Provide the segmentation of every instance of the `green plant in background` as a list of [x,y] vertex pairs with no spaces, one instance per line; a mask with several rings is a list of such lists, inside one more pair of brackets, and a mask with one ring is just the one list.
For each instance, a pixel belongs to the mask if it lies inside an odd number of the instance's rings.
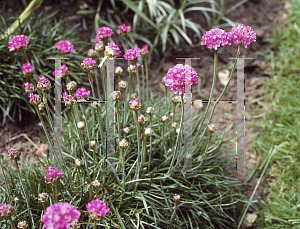
[[[68,62],[70,77],[79,83],[83,84],[87,84],[87,82],[83,82],[81,78],[83,74],[79,69],[74,67],[78,65],[79,61],[82,57],[78,52],[82,52],[84,44],[79,42],[74,31],[79,25],[75,26],[71,29],[66,30],[66,20],[61,18],[58,22],[54,17],[59,12],[55,10],[52,14],[46,15],[42,13],[31,15],[28,20],[23,23],[17,30],[18,33],[27,34],[30,45],[28,48],[27,56],[30,60],[36,77],[42,74],[53,81],[54,79],[52,74],[54,67],[54,61],[45,58],[55,55],[55,48],[53,44],[67,36],[73,42],[78,42],[78,47],[75,53],[70,55],[71,58]],[[0,106],[1,110],[0,115],[2,121],[1,124],[3,126],[8,118],[14,122],[16,114],[20,115],[18,118],[20,122],[22,118],[22,111],[26,110],[35,113],[34,109],[28,105],[26,96],[22,89],[26,79],[21,70],[22,63],[24,63],[21,52],[14,53],[10,52],[7,45],[11,36],[10,36],[0,41],[0,56],[1,60],[0,67]],[[7,19],[1,16],[0,26],[2,35],[8,30],[7,23],[11,20],[16,18],[10,17]],[[51,113],[53,113],[53,99],[49,99]],[[53,98],[53,94],[50,94],[51,98]]]

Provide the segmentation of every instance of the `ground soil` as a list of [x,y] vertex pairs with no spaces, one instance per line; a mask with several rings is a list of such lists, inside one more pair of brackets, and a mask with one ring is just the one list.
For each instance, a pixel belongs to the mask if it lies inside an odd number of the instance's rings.
[[[251,26],[257,35],[257,41],[249,45],[247,49],[242,48],[241,57],[253,58],[253,60],[245,60],[245,98],[246,102],[245,106],[246,114],[245,130],[246,142],[245,146],[246,158],[246,167],[250,169],[247,171],[231,171],[232,175],[239,179],[240,181],[244,181],[252,168],[258,160],[258,156],[253,153],[251,140],[254,130],[249,127],[252,120],[251,115],[247,110],[254,109],[257,104],[247,105],[247,101],[262,95],[263,81],[269,76],[266,72],[271,73],[272,70],[270,62],[266,61],[261,54],[267,53],[264,39],[271,38],[274,32],[274,28],[287,18],[287,13],[288,3],[284,0],[250,0],[227,15],[232,21]],[[184,63],[184,61],[175,59],[177,57],[200,57],[200,59],[192,61],[192,66],[196,71],[201,79],[201,89],[202,97],[198,96],[197,88],[193,89],[193,100],[203,99],[208,99],[212,83],[213,75],[213,51],[201,46],[194,48],[185,45],[180,50],[172,51],[167,57],[164,65],[158,75],[154,74],[160,61],[156,61],[152,64],[149,76],[150,90],[155,94],[160,95],[164,95],[164,88],[161,82],[162,77],[167,73],[168,69],[179,63]],[[36,125],[39,123],[39,119],[31,114],[23,117],[24,121],[20,123],[14,123],[7,121],[5,126],[1,128],[0,135],[0,151],[3,156],[8,150],[14,147],[20,149],[23,153],[22,158],[25,159],[36,151],[41,145],[47,141],[41,126]],[[218,130],[224,130],[233,123],[235,123],[235,105],[230,103],[224,104],[219,103],[214,113],[213,120],[216,124]],[[228,57],[236,57],[237,46],[233,44],[219,51],[218,71],[225,69],[229,60]],[[236,100],[236,75],[235,75],[222,99],[225,100]],[[71,23],[75,24],[82,21],[69,6],[68,11],[65,12]],[[213,100],[217,99],[224,87],[218,78],[213,95]],[[230,142],[235,150],[235,124],[225,136],[225,138],[234,137],[234,139]],[[267,184],[261,184],[254,198],[259,199],[263,198],[263,192]],[[47,13],[56,8],[55,4],[51,6],[43,4],[41,9]],[[242,190],[243,192],[249,199],[254,187],[248,187]],[[230,0],[227,7],[228,9],[238,1]],[[78,28],[79,32],[85,31],[82,26]],[[254,212],[254,209],[250,207],[248,211],[250,213]],[[249,182],[256,184],[257,180],[254,179]],[[206,104],[199,110],[204,111]],[[8,157],[4,159],[10,164]],[[198,112],[194,107],[192,112]],[[223,28],[227,31],[231,28]]]

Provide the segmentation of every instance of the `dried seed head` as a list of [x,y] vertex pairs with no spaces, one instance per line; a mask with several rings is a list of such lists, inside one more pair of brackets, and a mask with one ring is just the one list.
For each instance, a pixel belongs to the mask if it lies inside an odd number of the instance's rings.
[[151,128],[146,128],[144,132],[145,132],[145,136],[149,137],[152,136],[152,132]]
[[154,108],[152,107],[147,107],[146,113],[150,115],[152,115],[154,111]]
[[83,130],[85,127],[85,123],[83,122],[78,122],[77,127],[79,128],[77,129]]
[[210,125],[208,125],[208,129],[210,133],[214,133],[216,130],[215,126],[212,124]]
[[128,147],[128,143],[124,138],[123,140],[119,142],[119,144],[120,148],[125,149]]
[[117,75],[121,75],[123,73],[123,69],[119,66],[118,65],[115,69],[115,74]]
[[96,141],[92,140],[94,141],[90,141],[90,147],[93,148],[96,146]]
[[166,122],[168,118],[169,117],[163,116],[162,116],[161,120],[162,122]]
[[177,123],[175,122],[173,122],[171,126],[173,126],[171,127],[175,129],[177,127]]
[[77,158],[75,161],[75,165],[78,169],[79,168],[81,167],[81,163]]

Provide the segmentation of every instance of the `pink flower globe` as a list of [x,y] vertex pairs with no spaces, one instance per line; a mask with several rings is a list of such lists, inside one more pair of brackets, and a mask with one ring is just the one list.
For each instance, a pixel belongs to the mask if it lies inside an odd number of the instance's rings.
[[60,41],[56,44],[55,44],[57,49],[61,51],[63,53],[75,52],[74,48],[73,50],[73,45],[70,41],[66,40],[62,40]]
[[9,51],[14,51],[23,47],[27,47],[28,42],[27,40],[27,36],[23,35],[17,35],[13,37],[12,37],[10,42],[8,42],[9,44],[8,49],[9,47]]
[[90,214],[91,219],[95,221],[99,221],[103,220],[104,216],[110,211],[109,207],[107,206],[105,202],[98,199],[92,201],[86,205],[86,207]]
[[231,29],[229,33],[232,38],[234,43],[237,45],[243,43],[245,48],[251,43],[249,42],[256,42],[256,32],[255,34],[250,26],[241,25],[241,24]]
[[225,30],[224,30],[217,28],[216,29],[212,29],[206,32],[207,33],[202,36],[202,41],[201,45],[207,45],[208,48],[217,50],[217,49],[221,44],[224,48],[225,45],[231,45],[231,39],[230,34],[226,33]]

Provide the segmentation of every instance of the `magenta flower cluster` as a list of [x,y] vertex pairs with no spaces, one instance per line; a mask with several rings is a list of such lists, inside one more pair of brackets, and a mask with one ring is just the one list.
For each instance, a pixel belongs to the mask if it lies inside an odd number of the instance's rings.
[[25,88],[25,92],[28,94],[34,92],[35,90],[35,89],[33,85],[33,84],[30,83],[30,82],[26,82],[23,84]]
[[13,213],[14,215],[15,210],[11,205],[7,204],[1,204],[0,207],[0,213],[2,217],[6,219],[10,218]]
[[46,211],[42,218],[43,225],[45,229],[66,229],[68,228],[80,219],[81,212],[77,210],[77,208],[68,203],[64,203],[60,202],[59,203],[51,205],[52,206],[47,207]]
[[[199,82],[197,80],[198,76],[196,72],[193,68],[187,65],[185,66],[188,66],[186,70],[184,65],[180,64],[178,64],[172,68],[169,69],[166,76],[166,81],[165,86],[168,86],[172,92],[173,91],[176,95],[178,92],[180,96],[181,95],[185,92],[184,87],[186,85],[190,85],[192,88],[192,85],[196,84]],[[185,78],[186,74],[185,75],[186,71],[190,71],[190,79],[187,79]]]
[[67,40],[63,40],[59,41],[56,45],[55,43],[57,49],[61,51],[63,53],[75,52],[75,49],[74,51],[73,46],[71,42]]
[[27,47],[28,42],[27,40],[27,36],[23,35],[16,35],[11,38],[10,42],[8,42],[9,44],[8,49],[9,47],[9,51],[13,51],[19,49],[23,47]]
[[44,76],[40,76],[42,77],[38,77],[39,81],[37,85],[37,89],[38,88],[43,91],[47,91],[51,88],[51,84],[49,80],[49,79]]
[[46,185],[47,184],[51,184],[53,186],[57,183],[58,183],[60,178],[63,174],[63,172],[58,170],[56,167],[48,167],[46,170],[47,175],[44,177]]
[[105,48],[105,56],[112,57],[114,57],[119,56],[120,52],[120,50],[118,46],[114,43],[108,43],[108,44]]
[[133,111],[137,111],[143,106],[139,103],[139,99],[137,96],[134,101],[131,100],[128,102],[130,107]]
[[256,32],[255,34],[250,26],[245,26],[241,24],[231,29],[228,33],[223,30],[218,28],[209,30],[202,36],[202,40],[201,44],[203,45],[207,45],[208,48],[217,50],[217,49],[221,44],[224,48],[225,45],[231,45],[231,39],[232,37],[234,43],[238,45],[242,43],[243,43],[245,48],[251,43],[249,42],[256,42]]
[[255,34],[250,26],[245,26],[240,24],[240,25],[237,26],[231,29],[229,33],[232,38],[234,43],[237,45],[243,43],[245,48],[251,43],[249,42],[256,42],[256,32]]
[[[63,77],[67,75],[68,68],[66,67],[68,66],[62,65],[61,65],[61,76]],[[53,74],[54,77],[55,75],[55,71],[56,73],[55,69],[52,74]]]
[[145,56],[145,55],[149,54],[148,46],[146,45],[144,45],[141,51],[141,54]]
[[32,71],[33,73],[33,68],[31,64],[30,63],[26,63],[22,65],[22,70],[25,76],[30,75],[31,75]]
[[83,62],[82,62],[80,67],[85,70],[89,71],[95,69],[96,60],[94,60],[91,58],[84,58]]
[[103,41],[103,40],[112,36],[113,32],[113,30],[111,28],[107,27],[101,27],[97,30],[97,34],[99,38],[99,39]]
[[94,41],[95,45],[95,51],[99,51],[98,52],[103,50],[103,41],[99,40],[95,40],[97,41]]
[[18,159],[20,157],[21,153],[18,149],[14,148],[12,148],[8,153],[9,158],[12,159]]
[[41,103],[41,99],[39,95],[31,93],[27,96],[31,99],[30,100],[29,103],[35,106],[39,105]]
[[124,24],[123,24],[119,26],[119,32],[121,36],[127,36],[131,30],[131,26],[127,26]]
[[71,106],[74,102],[74,101],[71,95],[70,96],[67,92],[63,92],[65,93],[62,93],[65,104],[65,106]]
[[137,48],[138,49],[130,49],[126,50],[125,54],[122,56],[126,59],[131,61],[135,61],[138,60],[136,59],[140,57],[141,49]]
[[85,88],[81,87],[82,88],[78,88],[76,92],[75,91],[74,96],[79,100],[84,101],[88,100],[88,98],[90,95],[90,91],[87,91]]
[[86,207],[90,214],[91,219],[95,221],[99,221],[103,219],[106,213],[107,214],[110,210],[108,206],[107,206],[105,202],[98,199],[92,201],[86,205]]
[[207,33],[202,36],[202,41],[201,45],[208,45],[206,46],[210,49],[214,48],[213,49],[217,50],[217,49],[221,44],[224,48],[225,45],[231,45],[231,39],[230,34],[226,33],[225,30],[224,30],[217,28],[216,29],[212,29],[206,32]]

